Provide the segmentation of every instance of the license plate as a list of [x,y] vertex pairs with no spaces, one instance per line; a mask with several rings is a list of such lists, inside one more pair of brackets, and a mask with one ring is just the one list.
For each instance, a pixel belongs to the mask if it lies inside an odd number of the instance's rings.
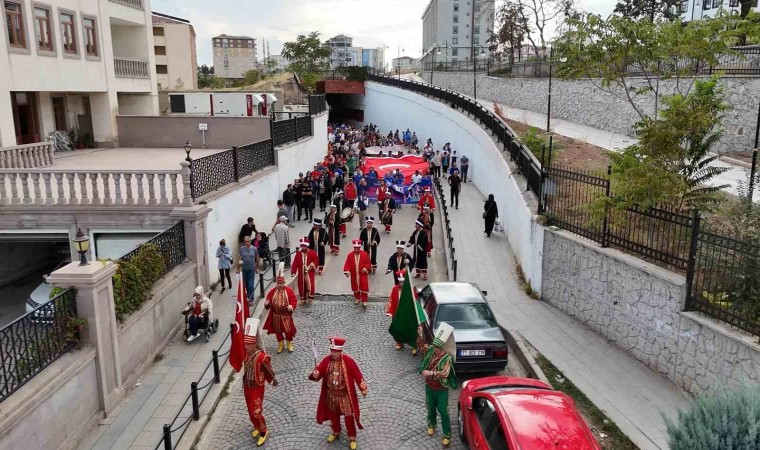
[[460,356],[485,356],[486,354],[486,350],[484,349],[480,349],[476,350],[461,350],[460,352]]

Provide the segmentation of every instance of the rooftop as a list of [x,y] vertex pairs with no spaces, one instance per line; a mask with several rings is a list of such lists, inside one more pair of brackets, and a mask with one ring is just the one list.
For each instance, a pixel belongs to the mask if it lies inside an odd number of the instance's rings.
[[254,40],[255,42],[255,38],[252,38],[248,36],[238,36],[222,34],[221,35],[215,36],[211,39],[221,38],[234,39],[241,39]]
[[186,24],[190,24],[189,20],[176,17],[156,12],[157,11],[151,11],[151,12],[154,17],[154,22],[155,24],[155,19],[158,18],[163,19],[159,22],[176,22]]

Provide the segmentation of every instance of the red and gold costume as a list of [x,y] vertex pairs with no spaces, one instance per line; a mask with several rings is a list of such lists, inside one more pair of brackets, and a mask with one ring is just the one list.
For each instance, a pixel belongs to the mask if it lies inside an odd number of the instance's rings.
[[418,201],[418,209],[422,211],[425,205],[430,207],[431,211],[435,211],[435,201],[433,196],[428,187]]
[[315,291],[315,275],[319,263],[317,253],[313,250],[309,250],[309,240],[303,237],[300,241],[301,251],[296,254],[291,265],[291,275],[295,277],[297,273],[297,283],[302,305],[313,302]]
[[342,349],[345,344],[345,338],[330,338],[332,354],[323,358],[308,378],[313,381],[323,381],[316,416],[317,423],[321,424],[326,420],[330,420],[332,433],[328,438],[328,442],[333,442],[341,433],[340,416],[344,416],[344,420],[348,436],[352,444],[350,448],[355,448],[356,428],[363,429],[360,419],[360,411],[357,392],[357,387],[363,396],[367,395],[368,387],[358,366],[352,358],[342,353]]
[[288,350],[292,352],[292,341],[296,334],[296,329],[292,315],[297,305],[297,298],[295,293],[290,287],[286,286],[284,277],[283,268],[284,263],[280,263],[280,269],[277,278],[277,286],[268,292],[264,306],[269,312],[263,327],[269,334],[275,334],[279,344],[278,353],[282,351],[283,343],[284,339],[288,341]]
[[246,322],[244,341],[247,353],[243,365],[243,390],[249,417],[254,428],[251,434],[253,438],[259,438],[258,445],[263,445],[268,436],[268,430],[263,413],[263,401],[266,382],[278,386],[271,364],[271,358],[264,350],[257,346],[257,342],[261,342],[257,338],[259,319],[248,318]]
[[353,240],[354,252],[348,254],[343,267],[344,274],[350,278],[352,291],[354,295],[356,305],[361,301],[365,307],[367,306],[369,286],[368,275],[371,270],[371,262],[369,254],[361,250],[362,240]]

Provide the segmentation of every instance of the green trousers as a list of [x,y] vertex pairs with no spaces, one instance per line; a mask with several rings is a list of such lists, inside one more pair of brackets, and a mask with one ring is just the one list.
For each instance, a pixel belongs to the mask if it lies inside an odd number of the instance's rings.
[[448,389],[439,390],[435,390],[426,385],[427,422],[429,427],[435,428],[437,415],[436,412],[441,415],[441,424],[444,437],[451,438],[451,430],[450,417],[448,411],[448,400],[449,394]]

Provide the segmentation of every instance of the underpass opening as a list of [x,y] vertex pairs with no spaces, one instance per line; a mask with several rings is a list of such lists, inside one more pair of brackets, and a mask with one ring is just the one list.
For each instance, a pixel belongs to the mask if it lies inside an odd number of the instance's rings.
[[364,120],[364,94],[331,93],[326,94],[326,102],[330,105],[329,122],[334,123],[345,123],[354,126],[363,126]]

